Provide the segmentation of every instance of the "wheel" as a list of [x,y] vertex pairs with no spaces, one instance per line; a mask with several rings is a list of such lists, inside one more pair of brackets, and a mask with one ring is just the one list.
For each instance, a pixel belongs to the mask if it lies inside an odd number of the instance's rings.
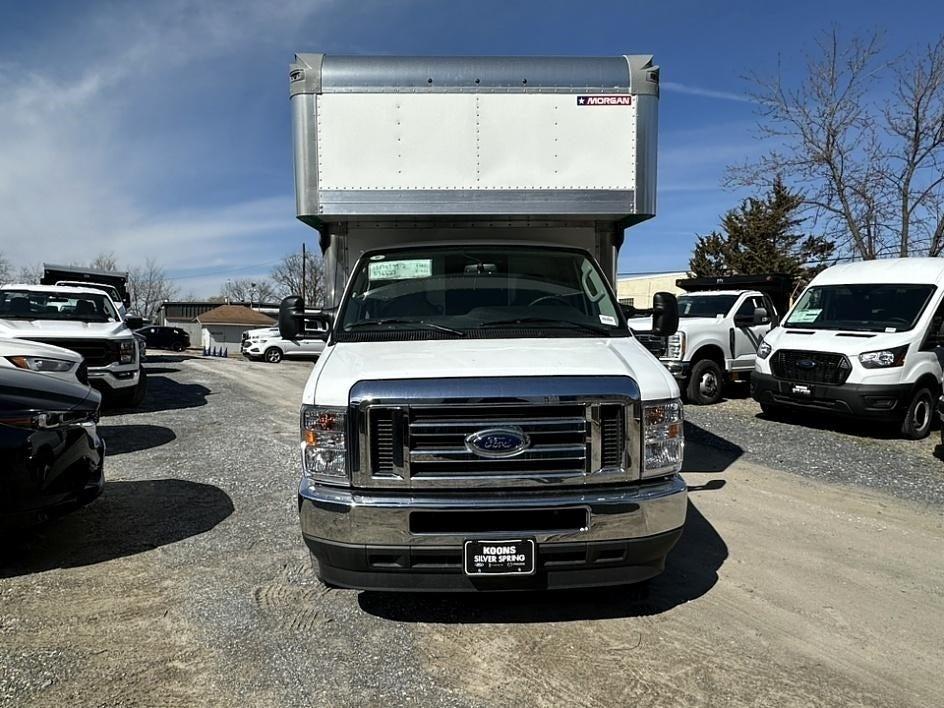
[[694,364],[690,373],[686,390],[688,400],[696,405],[710,405],[719,401],[723,391],[723,371],[717,363],[709,359],[702,359]]
[[264,353],[264,359],[269,363],[275,364],[280,362],[283,357],[283,352],[279,348],[275,347],[271,347],[266,349]]
[[176,342],[172,347],[173,351],[178,353],[182,352],[186,349],[185,348],[183,344],[179,342]]
[[901,432],[905,438],[913,440],[923,439],[929,435],[932,423],[934,407],[932,392],[927,388],[921,388],[916,391],[909,405],[902,423]]

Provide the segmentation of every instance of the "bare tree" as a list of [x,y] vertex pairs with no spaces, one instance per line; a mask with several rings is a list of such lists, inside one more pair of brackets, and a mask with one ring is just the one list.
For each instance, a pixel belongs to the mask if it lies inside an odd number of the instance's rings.
[[153,259],[148,258],[143,266],[135,266],[129,270],[128,286],[131,302],[130,310],[138,314],[147,320],[153,321],[160,306],[165,300],[173,298],[177,289],[167,277],[163,268]]
[[11,282],[13,278],[13,268],[11,262],[0,251],[0,285],[2,285]]
[[293,253],[285,256],[274,268],[270,276],[276,287],[277,293],[282,297],[290,295],[302,295],[309,306],[318,306],[324,302],[324,281],[322,259],[307,251],[305,261],[305,280],[303,293],[302,272],[302,257],[300,253]]
[[44,275],[44,267],[40,264],[36,263],[36,264],[20,266],[16,278],[18,282],[26,284],[38,284]]
[[110,252],[101,252],[95,259],[90,262],[88,267],[91,269],[109,272],[120,271],[117,258],[114,253],[109,251]]
[[266,302],[271,302],[277,299],[278,295],[274,284],[265,279],[236,279],[234,280],[227,280],[221,288],[220,295],[224,300],[251,302],[255,303]]
[[[839,250],[868,260],[893,253],[904,256],[914,253],[939,254],[944,246],[944,177],[941,172],[944,155],[944,36],[920,55],[910,54],[885,62],[877,33],[843,43],[836,30],[820,38],[797,87],[788,87],[779,71],[774,77],[752,76],[752,95],[758,106],[760,135],[780,144],[758,161],[729,168],[726,182],[730,186],[769,187],[778,174],[803,194],[806,208],[812,212],[823,232],[835,242]],[[893,84],[892,98],[880,105],[869,98],[884,80]]]

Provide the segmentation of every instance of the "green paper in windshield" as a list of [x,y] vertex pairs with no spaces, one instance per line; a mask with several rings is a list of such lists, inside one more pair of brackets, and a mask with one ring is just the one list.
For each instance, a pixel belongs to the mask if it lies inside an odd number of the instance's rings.
[[385,261],[370,262],[369,267],[369,277],[371,281],[384,280],[395,280],[426,277],[431,276],[432,266],[432,259],[413,259],[409,260]]

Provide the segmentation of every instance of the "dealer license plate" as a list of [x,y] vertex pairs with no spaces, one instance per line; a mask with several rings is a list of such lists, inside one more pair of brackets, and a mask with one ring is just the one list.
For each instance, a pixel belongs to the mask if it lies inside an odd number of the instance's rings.
[[464,545],[464,565],[465,573],[470,576],[529,575],[535,573],[535,543],[533,539],[518,540],[467,540]]
[[795,396],[800,397],[811,398],[813,394],[813,391],[811,387],[804,385],[796,384],[792,386],[791,392]]

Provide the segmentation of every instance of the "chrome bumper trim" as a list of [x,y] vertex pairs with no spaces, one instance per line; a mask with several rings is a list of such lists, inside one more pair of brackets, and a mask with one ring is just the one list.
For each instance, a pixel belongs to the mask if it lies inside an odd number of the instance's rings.
[[[589,510],[589,526],[583,529],[558,532],[538,531],[514,531],[515,535],[527,535],[542,543],[631,539],[642,538],[678,529],[684,524],[687,506],[687,487],[681,476],[675,475],[667,479],[596,490],[585,488],[551,493],[501,492],[470,495],[438,493],[432,495],[403,493],[362,492],[303,482],[299,492],[300,521],[303,535],[309,538],[352,544],[428,546],[457,544],[466,534],[415,534],[410,531],[410,512],[415,511],[460,511],[585,508]],[[475,535],[479,537],[506,537],[509,532],[496,528],[493,533]]]

